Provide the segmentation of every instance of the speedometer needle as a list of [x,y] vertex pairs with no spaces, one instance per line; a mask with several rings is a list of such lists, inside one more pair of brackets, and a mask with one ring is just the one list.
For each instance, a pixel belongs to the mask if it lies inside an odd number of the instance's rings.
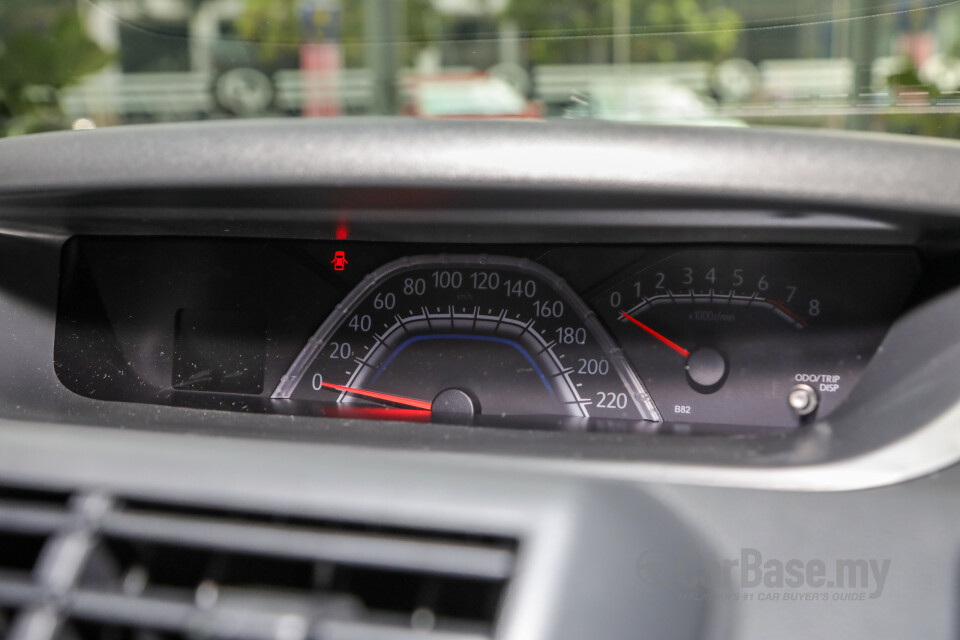
[[407,406],[418,409],[430,411],[433,403],[411,398],[378,392],[343,386],[323,381],[320,386],[358,395],[386,401]]
[[689,358],[690,352],[641,322],[624,312],[621,312],[621,315],[647,332],[655,338],[667,346],[681,355],[685,358]]

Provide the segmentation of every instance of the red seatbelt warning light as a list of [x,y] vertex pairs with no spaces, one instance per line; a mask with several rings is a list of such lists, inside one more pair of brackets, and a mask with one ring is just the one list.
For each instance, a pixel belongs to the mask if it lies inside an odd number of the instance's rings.
[[333,260],[331,262],[334,266],[334,270],[339,271],[343,271],[348,262],[345,256],[345,251],[336,251]]

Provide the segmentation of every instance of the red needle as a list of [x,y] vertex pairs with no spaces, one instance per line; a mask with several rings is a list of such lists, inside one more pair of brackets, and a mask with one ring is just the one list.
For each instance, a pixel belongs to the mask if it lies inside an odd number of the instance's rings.
[[321,386],[358,395],[400,404],[419,409],[430,411],[433,403],[420,400],[389,394],[338,385],[322,381]]
[[685,358],[689,358],[690,352],[675,343],[651,328],[624,312],[620,314],[647,332],[658,340],[678,353]]

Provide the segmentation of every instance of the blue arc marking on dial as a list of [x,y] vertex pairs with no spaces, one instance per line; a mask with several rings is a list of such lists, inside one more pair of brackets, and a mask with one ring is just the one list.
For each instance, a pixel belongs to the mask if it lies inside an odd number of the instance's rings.
[[508,345],[520,352],[531,365],[552,397],[556,397],[555,393],[544,374],[527,350],[518,343],[508,339],[496,337],[465,334],[432,334],[428,335],[418,336],[409,338],[399,345],[394,351],[380,366],[370,382],[375,383],[386,369],[401,351],[411,344],[421,341],[447,339],[493,342]]

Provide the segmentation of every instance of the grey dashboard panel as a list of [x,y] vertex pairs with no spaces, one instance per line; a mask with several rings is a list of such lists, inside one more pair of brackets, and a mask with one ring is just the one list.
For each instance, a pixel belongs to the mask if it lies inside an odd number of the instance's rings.
[[[651,483],[621,484],[575,479],[561,474],[482,469],[429,454],[340,447],[307,447],[286,443],[85,428],[3,420],[0,427],[0,482],[51,489],[101,492],[126,498],[159,501],[188,507],[209,506],[447,531],[510,536],[520,540],[518,567],[500,618],[498,638],[607,638],[642,637],[771,638],[843,637],[848,638],[956,637],[957,534],[955,509],[960,467],[908,483],[861,492],[819,493],[708,488]],[[715,563],[739,561],[746,554],[759,554],[765,562],[876,562],[887,569],[850,582],[846,587],[807,584],[790,589],[768,571],[768,583],[738,577],[735,564],[733,582],[703,592],[689,586]],[[665,580],[648,581],[642,565],[651,554],[667,564]],[[786,599],[785,594],[816,594],[816,599]]]
[[663,588],[641,581],[635,565],[645,550],[707,557],[711,550],[701,536],[689,530],[657,500],[628,487],[517,473],[493,474],[454,467],[428,456],[414,461],[403,455],[349,448],[305,448],[296,444],[63,427],[7,421],[0,423],[0,482],[58,490],[100,493],[127,499],[155,500],[184,507],[211,506],[272,514],[481,535],[507,536],[519,540],[517,567],[498,620],[497,637],[521,640],[630,637],[640,629],[652,637],[689,638],[717,637],[728,627],[730,614],[704,600],[682,601],[676,588]]

